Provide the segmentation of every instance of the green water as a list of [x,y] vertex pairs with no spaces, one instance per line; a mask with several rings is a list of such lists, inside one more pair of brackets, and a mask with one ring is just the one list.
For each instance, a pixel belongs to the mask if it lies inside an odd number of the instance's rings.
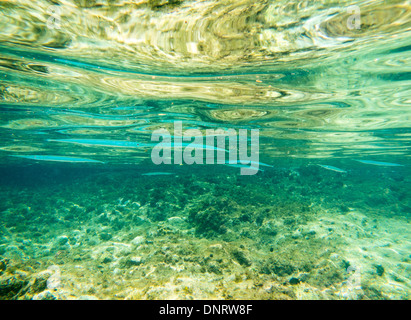
[[[136,1],[104,0],[30,1],[0,1],[0,299],[411,299],[410,173],[411,121],[410,79],[411,11],[409,1],[184,1],[150,0]],[[243,163],[228,164],[229,144],[205,146],[210,130],[248,134],[248,154],[259,169],[256,174],[242,175]],[[177,148],[175,139],[168,147],[170,164],[153,164],[153,150],[158,142],[152,135],[162,128],[176,138],[176,122],[191,139],[183,142],[183,148]],[[202,162],[175,161],[178,150],[185,149],[193,140]],[[207,158],[216,160],[219,146],[225,157],[222,164],[208,164]],[[258,131],[258,152],[253,152],[251,130]]]

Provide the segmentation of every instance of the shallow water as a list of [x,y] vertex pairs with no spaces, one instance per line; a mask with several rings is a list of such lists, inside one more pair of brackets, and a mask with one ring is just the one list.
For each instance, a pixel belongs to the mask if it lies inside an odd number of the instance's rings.
[[[0,1],[0,190],[0,299],[409,299],[411,291],[410,177],[411,117],[410,82],[411,8],[408,1],[182,1],[160,0],[126,1],[20,1]],[[250,154],[260,170],[254,175],[242,175],[244,162],[228,163],[228,145],[205,146],[211,129],[231,130],[237,134],[246,129],[248,146],[252,152],[251,130],[259,130],[258,153]],[[203,163],[174,162],[178,133],[173,131],[178,122],[186,134],[201,138],[193,140]],[[154,165],[152,152],[158,141],[152,139],[159,128],[171,132],[170,157],[173,164]],[[207,164],[221,149],[226,157],[222,164]],[[188,140],[181,145],[183,150],[192,142]]]

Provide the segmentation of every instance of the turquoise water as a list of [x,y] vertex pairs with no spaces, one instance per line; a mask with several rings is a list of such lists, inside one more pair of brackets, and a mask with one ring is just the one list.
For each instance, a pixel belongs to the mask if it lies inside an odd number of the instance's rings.
[[[410,177],[411,157],[410,43],[411,10],[408,1],[200,1],[25,1],[1,1],[0,6],[0,190],[0,299],[409,299],[411,290]],[[220,145],[208,144],[213,129],[218,135],[247,133],[243,142],[251,162],[230,161],[229,137]],[[155,164],[153,160],[160,129],[169,131],[171,142],[160,154],[172,164]],[[191,146],[198,157],[194,164],[188,163],[183,153]],[[191,140],[183,140],[179,149],[176,122]],[[245,176],[242,169],[255,165],[259,171]],[[218,151],[226,158],[217,164]],[[252,130],[259,133],[258,140],[251,138]],[[181,150],[181,161],[175,160]]]

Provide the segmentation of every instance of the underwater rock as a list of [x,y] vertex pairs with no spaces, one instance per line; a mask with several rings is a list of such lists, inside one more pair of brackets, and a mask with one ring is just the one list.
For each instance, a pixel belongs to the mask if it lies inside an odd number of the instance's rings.
[[23,276],[19,274],[14,274],[1,279],[0,280],[0,298],[3,299],[12,299],[17,296],[20,290],[28,284],[28,280]]
[[113,259],[112,255],[108,253],[104,253],[100,258],[101,262],[105,264],[108,263],[112,262],[113,260]]
[[295,229],[297,230],[294,230],[291,236],[293,239],[297,239],[303,237],[303,235],[300,229]]
[[31,246],[32,242],[30,239],[25,239],[22,241],[22,245],[24,245],[26,247]]
[[48,256],[51,254],[51,250],[48,248],[41,248],[41,250],[37,252],[32,256],[36,258]]
[[100,233],[99,238],[103,241],[107,241],[111,239],[112,237],[112,235],[110,233],[102,231],[104,232]]
[[227,218],[223,215],[219,211],[212,207],[210,207],[203,211],[197,212],[196,210],[192,210],[189,214],[189,221],[195,228],[197,234],[201,234],[207,237],[209,237],[215,234],[224,234],[227,230],[224,224]]
[[129,266],[137,266],[141,264],[143,262],[142,257],[138,256],[134,256],[136,257],[130,257],[129,260],[127,260],[126,264]]
[[69,238],[65,235],[61,235],[63,236],[59,236],[56,240],[57,245],[62,246],[67,245],[65,244],[69,243]]
[[262,226],[260,227],[259,231],[260,231],[264,234],[271,236],[276,236],[278,232],[276,229],[275,224],[271,221],[266,221],[268,222],[264,222]]
[[7,265],[9,264],[9,259],[3,259],[1,260],[0,261],[0,274],[1,276],[6,269],[7,269]]
[[96,297],[91,295],[83,295],[79,297],[78,300],[100,300]]
[[139,226],[143,224],[149,224],[150,222],[150,221],[142,217],[135,215],[134,217],[133,215],[132,221],[133,221],[135,225]]
[[339,258],[340,260],[340,256],[336,253],[331,253],[329,257],[331,260],[337,261]]
[[44,271],[34,275],[34,279],[31,284],[30,287],[30,292],[35,293],[37,293],[47,289],[48,285],[48,279],[52,276],[53,272],[50,270],[46,270]]
[[214,262],[210,262],[207,266],[207,271],[213,273],[218,274],[216,275],[221,275],[222,273],[222,271],[218,264],[217,264]]
[[247,267],[251,266],[251,263],[249,259],[245,256],[245,253],[237,249],[236,249],[231,252],[235,260],[241,265]]
[[179,226],[185,223],[185,220],[183,218],[179,217],[171,217],[167,219],[167,220],[170,224],[175,226]]
[[263,264],[260,269],[260,272],[266,274],[275,274],[281,276],[291,275],[295,270],[295,267],[284,259],[285,260],[283,260],[279,258],[272,258],[272,257],[263,263]]
[[174,254],[172,255],[167,254],[165,257],[164,261],[167,263],[171,264],[175,264],[176,263],[180,260],[178,256]]
[[298,280],[301,282],[306,282],[309,278],[310,274],[308,273],[302,273],[298,276]]
[[63,250],[70,251],[71,249],[71,245],[70,245],[68,236],[64,235],[57,237],[53,246],[53,249],[56,250]]
[[224,249],[223,245],[219,243],[212,245],[208,246],[210,247],[208,248],[214,252],[222,252]]
[[8,299],[22,298],[24,299],[29,298],[33,295],[47,289],[47,282],[52,274],[52,272],[48,270],[35,274],[30,277],[28,273],[20,270],[16,270],[12,276],[7,277],[0,280],[0,297],[4,297]]
[[385,271],[385,270],[382,265],[377,265],[376,267],[376,271],[377,275],[381,277],[384,273]]
[[97,238],[91,237],[89,238],[87,238],[86,241],[87,241],[89,246],[93,247],[99,244],[100,242]]
[[24,252],[18,246],[14,245],[10,245],[6,247],[3,256],[7,258],[18,259],[25,260],[26,258],[26,256]]
[[145,238],[142,236],[138,236],[134,238],[131,242],[131,244],[136,245],[134,246],[138,246],[144,243],[145,242]]
[[60,298],[59,294],[57,292],[53,292],[49,290],[45,290],[37,294],[32,297],[32,300],[59,300]]

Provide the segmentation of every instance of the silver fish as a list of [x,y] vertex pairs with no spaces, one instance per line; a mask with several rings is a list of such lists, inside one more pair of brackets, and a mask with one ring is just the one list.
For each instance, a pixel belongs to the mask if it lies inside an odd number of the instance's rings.
[[393,163],[383,162],[368,160],[357,160],[353,159],[356,161],[364,164],[368,164],[382,166],[404,166],[404,165]]
[[[249,165],[235,164],[230,164],[226,163],[225,165],[236,168],[250,168],[250,166]],[[258,169],[259,171],[263,171],[264,173],[264,170],[259,168]]]
[[142,175],[147,176],[164,175],[172,175],[175,173],[165,172],[151,172],[147,173],[143,173]]
[[347,173],[347,171],[333,166],[328,165],[324,165],[318,164],[318,166],[320,166],[326,169],[337,172],[342,173]]
[[46,141],[59,142],[70,143],[86,145],[90,145],[108,147],[125,147],[129,148],[142,147],[147,147],[152,145],[153,144],[144,143],[140,143],[129,141],[116,140],[98,139],[49,139]]
[[90,159],[73,157],[60,156],[48,155],[11,155],[14,157],[26,158],[29,159],[43,161],[67,162],[86,163],[84,162],[93,163],[105,163],[100,161]]

